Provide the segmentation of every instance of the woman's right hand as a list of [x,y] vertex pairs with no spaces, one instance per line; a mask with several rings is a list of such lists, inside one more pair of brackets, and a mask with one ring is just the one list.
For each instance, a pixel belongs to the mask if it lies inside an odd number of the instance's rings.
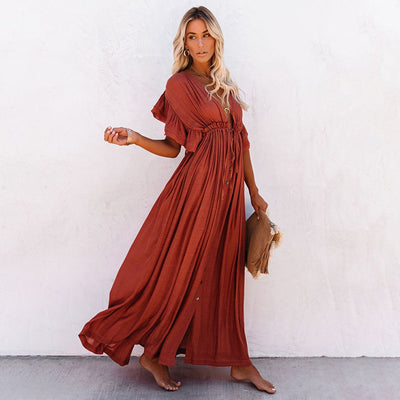
[[172,138],[167,136],[163,139],[152,139],[140,134],[140,133],[124,127],[113,128],[109,126],[106,129],[104,133],[104,141],[122,146],[127,145],[128,131],[130,131],[130,137],[129,144],[134,144],[157,155],[174,158],[180,153],[181,145]]
[[[128,133],[126,128],[122,127],[113,128],[109,126],[104,132],[104,140],[114,144],[121,145],[127,145],[127,143]],[[130,144],[135,144],[137,141],[138,137],[138,133],[132,130],[133,134],[131,139]]]

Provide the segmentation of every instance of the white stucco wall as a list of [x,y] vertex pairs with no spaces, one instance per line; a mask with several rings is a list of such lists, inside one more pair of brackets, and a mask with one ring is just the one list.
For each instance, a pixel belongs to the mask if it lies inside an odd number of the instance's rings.
[[[215,1],[203,2],[218,18],[225,36],[225,60],[233,78],[244,91],[250,110],[244,113],[257,185],[269,205],[269,214],[285,234],[282,245],[271,255],[270,274],[256,281],[246,271],[245,322],[250,356],[400,356],[400,254],[398,242],[400,191],[399,187],[400,121],[400,5],[398,1],[259,1],[245,2],[233,0],[228,4]],[[1,118],[0,153],[0,261],[0,355],[54,354],[69,355],[91,354],[82,347],[77,335],[86,321],[107,306],[109,290],[132,241],[156,199],[183,156],[184,150],[176,160],[155,156],[138,147],[119,147],[102,141],[105,126],[128,126],[152,138],[163,138],[163,124],[154,119],[150,111],[164,89],[172,68],[172,41],[183,13],[195,4],[184,0],[165,7],[163,1],[33,1],[4,2],[0,19],[0,114]],[[247,215],[253,212],[247,196]],[[137,345],[133,354],[143,351]]]

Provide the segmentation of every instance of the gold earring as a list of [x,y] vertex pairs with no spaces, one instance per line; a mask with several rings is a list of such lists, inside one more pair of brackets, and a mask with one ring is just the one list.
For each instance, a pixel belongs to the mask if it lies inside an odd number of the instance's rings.
[[[185,49],[183,53],[184,55],[184,56],[188,57],[190,53],[188,49]],[[187,54],[185,53],[188,52]]]

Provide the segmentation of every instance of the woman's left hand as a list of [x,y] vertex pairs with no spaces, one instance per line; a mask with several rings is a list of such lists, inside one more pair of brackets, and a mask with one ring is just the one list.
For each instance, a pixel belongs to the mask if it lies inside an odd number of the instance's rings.
[[259,209],[263,210],[265,212],[268,206],[268,203],[263,199],[261,195],[258,192],[250,196],[251,198],[251,203],[257,215],[257,219],[261,218],[260,217],[259,213],[260,213]]

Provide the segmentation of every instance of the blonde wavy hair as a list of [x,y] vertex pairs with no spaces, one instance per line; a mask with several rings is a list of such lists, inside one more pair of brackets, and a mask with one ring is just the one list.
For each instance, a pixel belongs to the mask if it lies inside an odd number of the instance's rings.
[[[244,110],[248,110],[248,105],[240,98],[239,91],[241,90],[235,82],[230,77],[230,73],[224,64],[224,40],[222,31],[218,22],[210,10],[203,6],[193,7],[185,13],[179,25],[177,33],[173,41],[173,45],[174,61],[172,71],[172,75],[188,68],[192,65],[193,60],[191,55],[187,56],[183,55],[184,49],[186,28],[188,23],[195,19],[202,19],[204,22],[210,34],[215,40],[215,49],[214,54],[211,59],[210,70],[210,74],[213,81],[209,84],[205,85],[205,89],[209,95],[210,101],[214,92],[224,106],[229,106],[229,93],[232,92],[232,95]],[[222,87],[223,91],[221,96],[216,92]],[[212,90],[207,90],[208,85],[215,88]]]

